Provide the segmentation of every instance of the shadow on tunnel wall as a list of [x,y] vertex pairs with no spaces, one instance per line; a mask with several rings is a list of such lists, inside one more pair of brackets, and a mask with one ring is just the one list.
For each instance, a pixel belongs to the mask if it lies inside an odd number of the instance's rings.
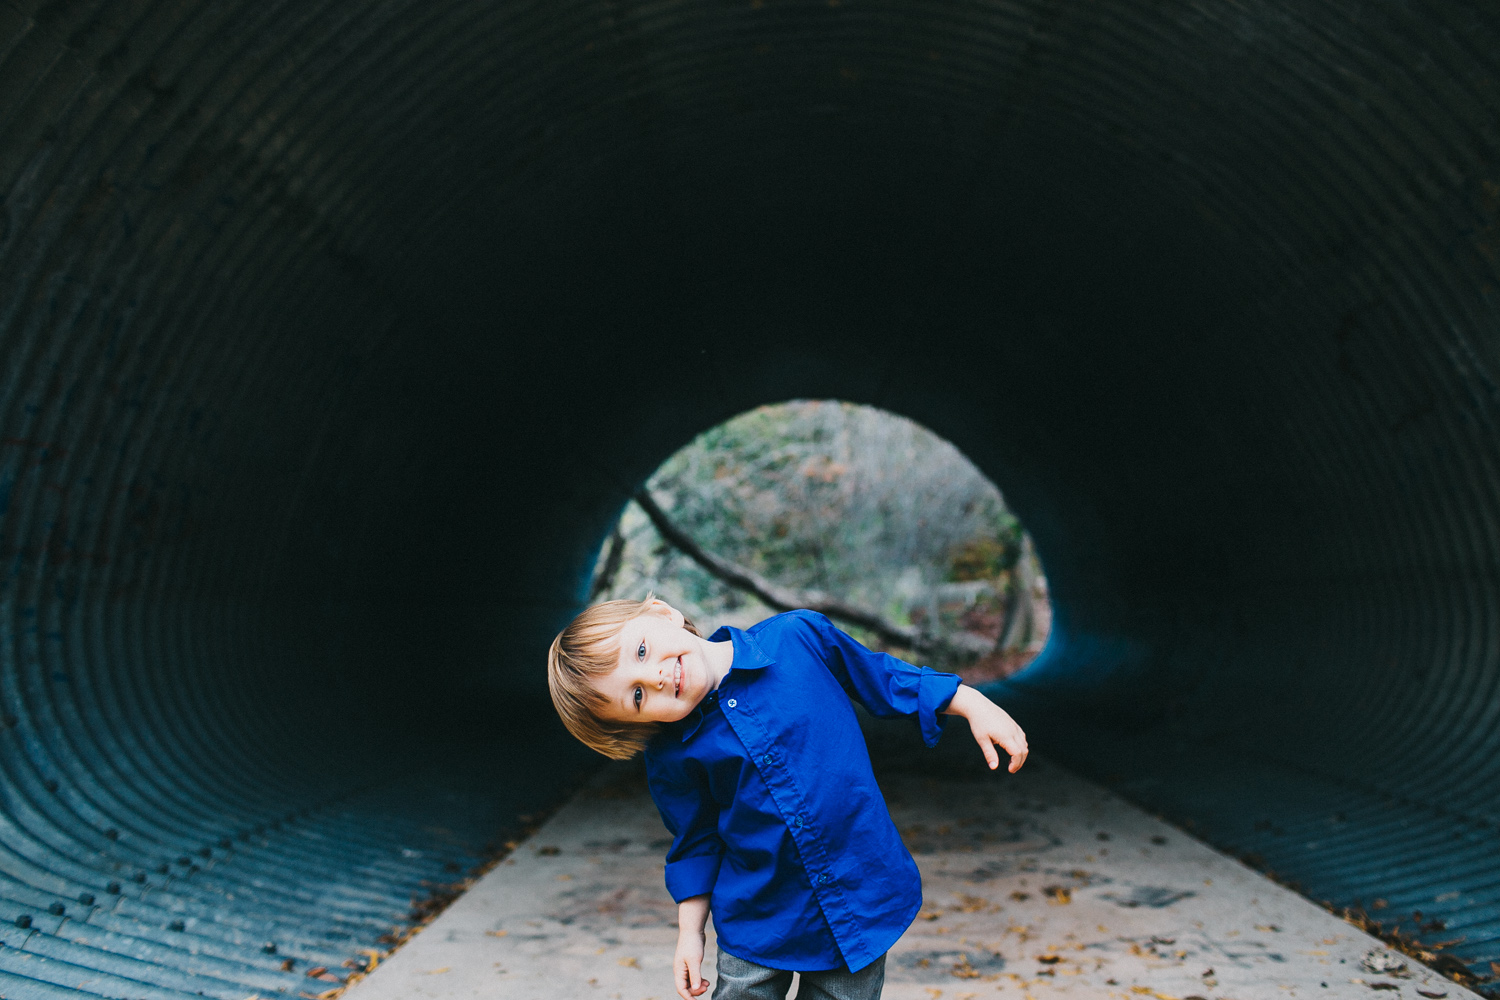
[[1041,747],[1331,901],[1417,911],[1479,969],[1500,955],[1497,603],[1497,268],[1500,264],[1500,19],[1490,5],[1312,0],[1226,5],[868,0],[547,4],[22,0],[0,7],[0,896],[0,989],[8,996],[228,996],[308,985],[307,968],[340,965],[404,920],[412,893],[476,862],[517,813],[538,809],[587,763],[552,725],[540,683],[544,643],[577,606],[595,551],[633,488],[692,434],[764,401],[838,397],[910,415],[955,443],[994,479],[1037,538],[1058,613],[1048,654],[1002,691]]

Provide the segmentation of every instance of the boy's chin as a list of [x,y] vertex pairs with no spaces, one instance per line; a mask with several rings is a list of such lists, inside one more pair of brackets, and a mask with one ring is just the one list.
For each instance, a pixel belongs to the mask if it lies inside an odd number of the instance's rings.
[[695,702],[690,704],[685,701],[679,704],[680,714],[668,720],[675,722],[685,718],[695,710],[701,702],[701,698],[699,702]]

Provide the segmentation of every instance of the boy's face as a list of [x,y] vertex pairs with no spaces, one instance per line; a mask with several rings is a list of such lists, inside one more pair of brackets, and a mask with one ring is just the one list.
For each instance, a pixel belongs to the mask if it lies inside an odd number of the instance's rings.
[[594,680],[594,687],[608,699],[598,714],[609,720],[633,722],[672,722],[686,717],[712,689],[716,681],[705,655],[706,641],[683,628],[683,615],[662,601],[653,601],[651,609],[620,627],[618,659],[613,671]]

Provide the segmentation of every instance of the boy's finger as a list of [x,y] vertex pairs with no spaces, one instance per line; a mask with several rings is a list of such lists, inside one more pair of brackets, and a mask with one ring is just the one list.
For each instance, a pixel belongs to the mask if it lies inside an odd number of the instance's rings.
[[987,735],[982,735],[976,734],[976,739],[980,746],[984,756],[990,769],[996,769],[998,766],[998,756],[994,748],[991,737]]

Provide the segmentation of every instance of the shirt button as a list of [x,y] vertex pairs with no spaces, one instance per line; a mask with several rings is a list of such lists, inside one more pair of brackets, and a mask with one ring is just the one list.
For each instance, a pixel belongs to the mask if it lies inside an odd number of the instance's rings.
[[800,829],[803,825],[803,819],[799,816],[793,816],[791,820],[791,826],[796,829]]
[[727,707],[732,708],[737,707],[737,701],[733,698],[729,698],[726,703]]
[[819,884],[827,884],[832,880],[832,876],[829,873],[825,872],[818,875],[818,880]]
[[760,761],[762,765],[769,766],[775,761],[771,754],[766,754],[761,757]]

